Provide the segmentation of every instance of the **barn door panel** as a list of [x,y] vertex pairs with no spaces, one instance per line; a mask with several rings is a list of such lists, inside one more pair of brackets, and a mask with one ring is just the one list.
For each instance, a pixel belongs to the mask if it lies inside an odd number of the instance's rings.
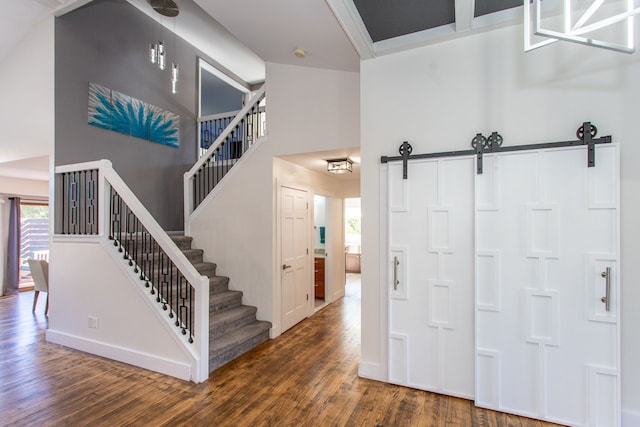
[[484,173],[476,177],[476,386],[476,405],[570,425],[619,426],[620,408],[618,282],[618,146],[609,145],[597,147],[596,168],[586,168],[586,147],[540,150],[485,156]]
[[473,212],[474,158],[454,158],[438,160],[412,162],[409,179],[402,180],[402,164],[389,165],[389,274],[389,381],[406,386],[473,399],[474,386],[473,267]]

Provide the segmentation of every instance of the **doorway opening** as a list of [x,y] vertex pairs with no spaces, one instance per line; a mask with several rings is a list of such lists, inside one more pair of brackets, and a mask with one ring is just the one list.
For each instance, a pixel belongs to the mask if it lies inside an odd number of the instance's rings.
[[344,207],[345,241],[345,265],[346,283],[360,283],[361,263],[361,198],[345,198]]
[[327,268],[328,266],[326,262],[327,252],[326,248],[328,240],[328,198],[324,196],[315,194],[314,197],[314,224],[313,231],[314,235],[313,239],[314,245],[314,309],[318,310],[325,306],[328,302],[327,277],[328,279]]
[[49,257],[49,208],[47,202],[29,202],[21,201],[20,206],[20,218],[21,222],[20,241],[19,276],[19,291],[29,291],[34,289],[34,284],[28,262],[29,259],[35,259],[48,261]]

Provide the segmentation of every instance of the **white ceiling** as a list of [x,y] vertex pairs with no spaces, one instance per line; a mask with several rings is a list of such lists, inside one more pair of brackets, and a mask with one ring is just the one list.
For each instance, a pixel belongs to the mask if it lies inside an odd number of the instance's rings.
[[[287,161],[301,166],[305,168],[321,174],[326,174],[342,181],[356,180],[360,179],[360,164],[361,160],[359,147],[353,147],[355,148],[318,152],[306,153],[282,156],[280,158]],[[353,162],[353,173],[336,174],[327,171],[327,160],[332,159],[349,157]]]
[[0,41],[0,63],[9,53],[30,30],[36,23],[43,19],[55,10],[61,4],[51,4],[58,2],[55,0],[48,1],[44,0],[2,0],[2,13],[0,13]]
[[40,156],[31,158],[24,159],[5,162],[0,163],[0,176],[16,178],[39,180],[43,180],[45,181],[49,179],[49,156]]
[[[324,0],[193,0],[265,61],[286,64],[359,72],[359,57],[333,13]],[[300,59],[294,55],[295,48],[303,48],[307,53],[306,57]]]

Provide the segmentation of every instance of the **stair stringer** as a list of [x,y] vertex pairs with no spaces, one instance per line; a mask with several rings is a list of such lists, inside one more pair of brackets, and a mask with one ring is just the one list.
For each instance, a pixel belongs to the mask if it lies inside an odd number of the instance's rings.
[[[264,143],[268,142],[268,137],[264,136],[257,139],[255,144],[250,147],[225,175],[223,179],[217,184],[194,211],[188,214],[189,209],[186,205],[189,199],[185,197],[185,210],[184,233],[185,235],[193,237],[191,233],[191,225],[203,212],[207,211],[207,206],[211,204],[215,199],[217,194],[221,192],[225,187],[242,168],[249,160],[255,151]],[[185,177],[184,184],[184,194],[188,194],[191,190],[191,182]]]
[[[243,292],[243,304],[257,307],[256,319],[272,322],[270,335],[272,339],[279,319],[274,319],[273,262],[273,251],[274,233],[272,220],[273,216],[273,154],[269,144],[256,143],[231,170],[207,198],[185,222],[185,233],[193,238],[193,246],[204,250],[205,261],[215,262],[218,266],[218,275],[230,278],[229,289]],[[252,220],[252,214],[257,209],[269,211],[269,216],[260,216],[259,222]]]

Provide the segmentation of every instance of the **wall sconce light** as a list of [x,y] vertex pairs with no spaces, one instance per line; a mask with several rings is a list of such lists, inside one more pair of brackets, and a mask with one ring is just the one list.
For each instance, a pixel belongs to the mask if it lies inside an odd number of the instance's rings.
[[353,171],[353,161],[348,158],[341,158],[339,159],[335,159],[327,160],[327,171],[335,174],[350,173]]

